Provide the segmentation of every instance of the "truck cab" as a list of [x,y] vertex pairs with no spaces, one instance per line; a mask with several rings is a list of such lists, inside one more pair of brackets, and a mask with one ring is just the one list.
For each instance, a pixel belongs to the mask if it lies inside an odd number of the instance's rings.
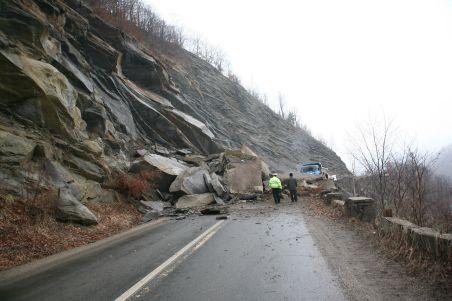
[[322,173],[322,167],[321,163],[308,163],[310,164],[305,164],[301,166],[300,171],[302,174],[311,175],[321,175]]
[[312,180],[313,181],[328,178],[326,171],[327,169],[322,167],[322,163],[307,163],[309,164],[304,164],[299,167],[300,177],[300,178],[308,181]]

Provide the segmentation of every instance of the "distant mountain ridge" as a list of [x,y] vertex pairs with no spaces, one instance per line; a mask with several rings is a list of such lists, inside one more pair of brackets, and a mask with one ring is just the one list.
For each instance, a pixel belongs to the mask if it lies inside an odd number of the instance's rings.
[[452,179],[452,143],[441,150],[436,163],[436,172],[441,175],[446,176]]

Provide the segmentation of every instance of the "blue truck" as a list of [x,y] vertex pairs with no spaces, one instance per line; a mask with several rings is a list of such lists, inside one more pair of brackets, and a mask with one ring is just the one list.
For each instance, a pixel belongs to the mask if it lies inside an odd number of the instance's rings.
[[301,166],[300,171],[302,174],[311,175],[321,175],[322,173],[322,167],[321,163],[308,163],[310,164],[305,164]]
[[[321,163],[311,163],[307,164],[304,164],[300,166],[299,165],[300,179],[311,180],[328,179],[329,177],[327,168],[323,167]],[[332,175],[333,179],[337,177]]]

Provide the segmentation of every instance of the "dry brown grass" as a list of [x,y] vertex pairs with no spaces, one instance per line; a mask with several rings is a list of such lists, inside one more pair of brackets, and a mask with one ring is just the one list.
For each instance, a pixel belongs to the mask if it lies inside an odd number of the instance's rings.
[[404,233],[400,232],[401,233],[392,233],[388,234],[380,233],[377,236],[373,235],[372,238],[374,242],[379,248],[383,250],[388,257],[394,260],[404,262],[405,265],[409,273],[413,275],[418,275],[422,274],[429,282],[435,284],[440,289],[452,294],[452,263],[432,259],[408,244]]
[[314,215],[319,216],[325,216],[331,219],[335,220],[343,218],[344,216],[341,210],[338,209],[331,206],[326,205],[323,201],[323,200],[318,197],[307,197],[306,200],[307,205],[309,209]]
[[155,186],[153,182],[158,176],[158,172],[154,171],[143,171],[138,174],[119,174],[115,176],[113,181],[105,186],[109,188],[113,189],[121,193],[129,198],[133,197],[137,199],[141,198],[144,193],[148,191]]
[[55,208],[52,194],[46,193],[40,193],[34,200],[32,204],[0,194],[0,270],[6,269],[73,248],[88,244],[128,229],[138,224],[141,218],[140,214],[133,205],[123,200],[119,200],[111,203],[93,204],[86,205],[95,213],[99,220],[99,225],[89,227],[66,223],[60,223],[55,220]]

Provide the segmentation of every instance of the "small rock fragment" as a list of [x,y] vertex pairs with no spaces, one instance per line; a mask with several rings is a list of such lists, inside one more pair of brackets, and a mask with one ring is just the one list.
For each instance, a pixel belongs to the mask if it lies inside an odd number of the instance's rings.
[[221,214],[221,210],[217,208],[206,208],[200,211],[203,215],[216,215]]

